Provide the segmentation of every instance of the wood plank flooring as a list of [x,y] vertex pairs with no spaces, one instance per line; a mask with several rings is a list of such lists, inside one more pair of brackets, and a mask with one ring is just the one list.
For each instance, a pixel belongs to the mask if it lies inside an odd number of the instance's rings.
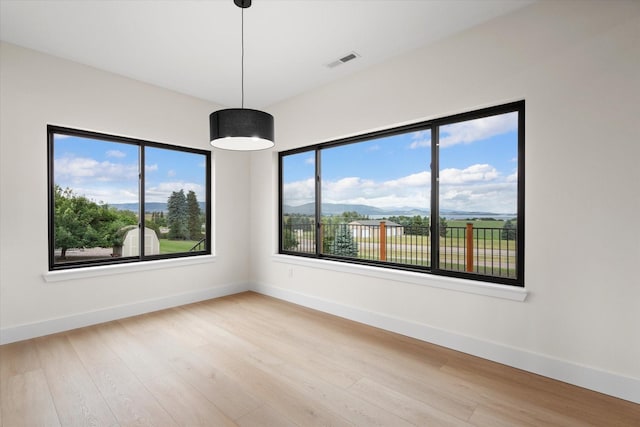
[[640,405],[607,396],[392,333],[387,332],[250,292],[2,346],[0,346],[0,426],[30,426],[377,426],[640,426]]

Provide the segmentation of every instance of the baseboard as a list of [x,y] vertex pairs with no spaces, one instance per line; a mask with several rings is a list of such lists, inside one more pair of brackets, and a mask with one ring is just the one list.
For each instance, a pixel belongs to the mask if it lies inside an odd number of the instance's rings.
[[0,329],[0,344],[5,344],[88,326],[137,315],[215,298],[247,291],[250,287],[246,284],[229,284],[196,291],[136,302],[129,304],[110,307],[89,312],[80,313],[52,319]]
[[523,370],[609,395],[636,403],[640,403],[640,380],[600,370],[566,361],[493,342],[482,340],[414,322],[341,304],[328,300],[264,284],[254,284],[251,289],[256,292],[348,319],[459,351]]

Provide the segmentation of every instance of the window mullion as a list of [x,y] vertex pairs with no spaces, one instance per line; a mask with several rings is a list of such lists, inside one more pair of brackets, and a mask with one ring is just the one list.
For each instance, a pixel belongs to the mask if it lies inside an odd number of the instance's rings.
[[138,210],[139,220],[138,224],[139,234],[139,253],[138,255],[139,259],[143,259],[145,255],[144,253],[145,243],[144,239],[145,237],[145,178],[144,174],[145,170],[145,146],[141,144],[139,148],[139,205]]
[[321,257],[322,250],[323,234],[321,225],[322,205],[321,188],[322,184],[321,179],[321,151],[317,148],[315,151],[315,202],[316,200],[315,209],[315,237],[316,235],[315,253],[317,257]]
[[439,230],[440,226],[439,215],[439,126],[433,126],[431,129],[431,200],[430,208],[431,226],[430,234],[431,238],[431,253],[430,266],[432,271],[439,270],[439,255],[440,251],[439,238]]
[[516,233],[517,244],[516,271],[517,279],[523,282],[524,278],[524,235],[525,213],[525,142],[525,107],[523,102],[518,112],[518,163],[517,210]]

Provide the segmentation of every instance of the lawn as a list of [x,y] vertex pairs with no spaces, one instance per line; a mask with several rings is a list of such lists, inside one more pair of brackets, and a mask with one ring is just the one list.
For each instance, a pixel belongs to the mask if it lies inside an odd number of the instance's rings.
[[160,254],[167,254],[174,253],[189,252],[199,241],[191,240],[179,240],[159,239],[160,247]]

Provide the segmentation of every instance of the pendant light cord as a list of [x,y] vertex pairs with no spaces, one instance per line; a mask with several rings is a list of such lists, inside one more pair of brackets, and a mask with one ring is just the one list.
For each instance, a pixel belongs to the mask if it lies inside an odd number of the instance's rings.
[[242,35],[241,36],[241,108],[245,109],[244,108],[244,8],[241,8],[241,31]]

